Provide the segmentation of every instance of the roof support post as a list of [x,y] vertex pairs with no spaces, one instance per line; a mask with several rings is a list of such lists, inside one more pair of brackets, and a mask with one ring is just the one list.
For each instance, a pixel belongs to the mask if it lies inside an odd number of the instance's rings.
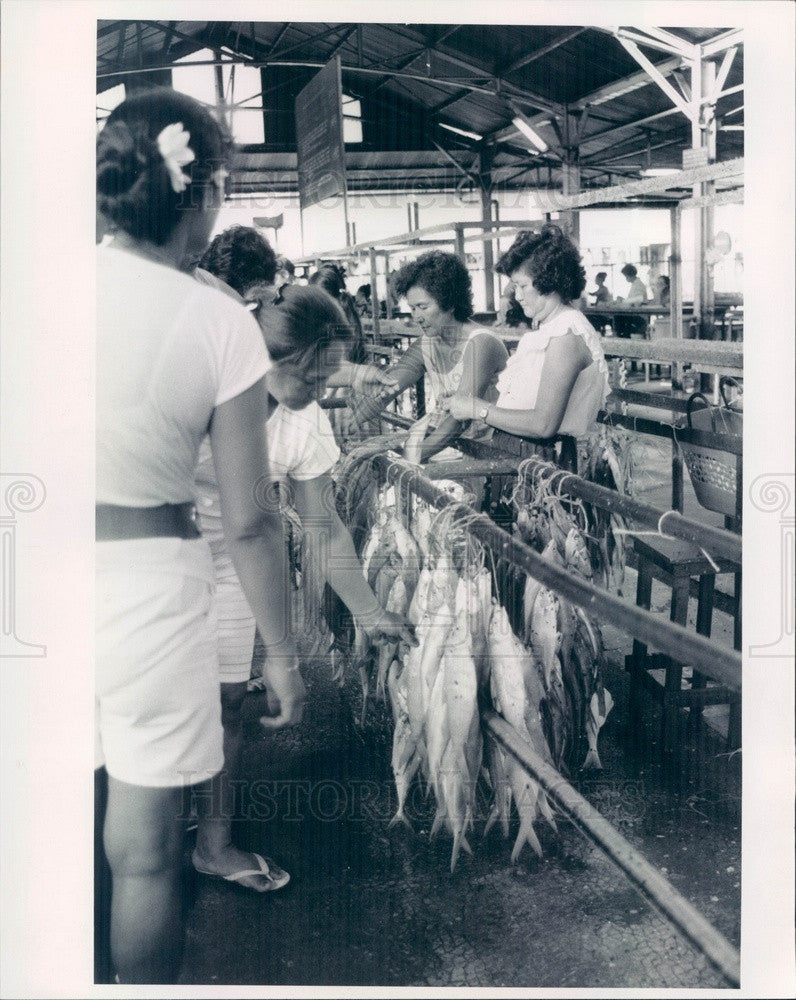
[[[702,339],[712,339],[714,335],[714,292],[712,271],[708,264],[707,255],[713,239],[714,211],[712,205],[704,205],[695,212],[695,257],[694,310],[698,318],[697,336]],[[716,161],[716,132],[715,105],[709,102],[704,104],[704,109],[692,117],[692,148],[704,150],[709,164]],[[715,93],[716,75],[716,63],[701,57],[692,62],[691,75],[691,88],[694,101],[694,111],[699,112],[704,98],[708,98]],[[693,188],[693,198],[709,197],[715,193],[715,181],[696,183]]]
[[377,260],[378,251],[372,245],[369,249],[370,273],[371,295],[373,327],[374,337],[378,339],[380,332],[380,313],[378,293],[377,278],[378,271]]
[[454,223],[455,237],[455,253],[466,267],[466,258],[464,238],[464,223]]
[[[564,136],[565,156],[562,162],[562,182],[563,194],[565,198],[580,193],[581,179],[579,156],[579,147],[577,137],[573,143],[573,131],[569,110],[564,120]],[[568,209],[563,214],[564,227],[573,241],[579,245],[580,233],[580,211]],[[574,128],[576,138],[578,134],[578,129]]]
[[[678,206],[673,206],[670,210],[670,220],[671,234],[670,238],[671,250],[669,261],[670,301],[670,319],[672,336],[677,339],[682,339],[683,335],[682,294],[682,213]],[[673,378],[677,374],[673,370]]]
[[[483,147],[479,153],[479,166],[482,219],[483,223],[492,222],[492,176],[491,172],[493,153],[489,147]],[[487,311],[493,311],[495,307],[494,250],[492,239],[486,239],[483,244],[484,279],[485,283],[485,307]]]

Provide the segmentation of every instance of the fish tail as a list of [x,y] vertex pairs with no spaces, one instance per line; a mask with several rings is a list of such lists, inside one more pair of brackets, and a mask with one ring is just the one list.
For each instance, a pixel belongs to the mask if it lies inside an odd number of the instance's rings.
[[582,766],[582,770],[602,770],[603,766],[600,759],[599,754],[596,748],[589,748],[586,757]]
[[390,820],[388,824],[388,829],[391,829],[398,824],[403,823],[409,830],[413,830],[411,824],[401,808],[396,813]]
[[531,825],[522,824],[511,853],[511,862],[515,864],[526,841],[538,856],[542,858],[542,850],[541,845]]
[[553,812],[548,799],[544,792],[540,791],[537,803],[541,813],[552,829],[556,834],[558,831]]

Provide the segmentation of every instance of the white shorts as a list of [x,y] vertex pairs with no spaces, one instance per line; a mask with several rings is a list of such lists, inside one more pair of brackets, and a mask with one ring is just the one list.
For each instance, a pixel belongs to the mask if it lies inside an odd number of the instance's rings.
[[138,786],[175,787],[202,782],[220,771],[223,765],[222,735],[216,638],[210,615],[214,579],[210,550],[203,539],[154,538],[97,542],[95,768],[104,765],[112,777]]

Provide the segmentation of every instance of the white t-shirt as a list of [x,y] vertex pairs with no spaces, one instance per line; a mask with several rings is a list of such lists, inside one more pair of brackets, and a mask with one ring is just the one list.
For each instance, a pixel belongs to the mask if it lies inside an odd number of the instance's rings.
[[194,477],[200,443],[206,434],[214,408],[250,388],[270,367],[259,326],[244,308],[216,290],[201,285],[190,276],[110,245],[97,250],[98,310],[97,315],[96,502],[141,507],[189,501],[194,498]]
[[575,436],[585,434],[594,422],[609,393],[608,371],[599,335],[580,311],[569,307],[539,327],[523,334],[513,355],[509,357],[506,367],[498,377],[497,387],[499,395],[496,406],[500,408],[525,410],[535,408],[548,346],[552,339],[573,333],[583,339],[592,356],[592,363],[580,372],[574,384],[559,432]]
[[[289,479],[306,482],[332,470],[340,455],[328,416],[315,401],[297,412],[279,404],[266,422],[266,433],[268,448],[268,464],[273,478],[284,484]],[[221,518],[220,500],[209,440],[202,441],[195,486],[202,533],[210,545],[217,571],[231,569],[224,542]],[[267,495],[261,499],[268,503]]]

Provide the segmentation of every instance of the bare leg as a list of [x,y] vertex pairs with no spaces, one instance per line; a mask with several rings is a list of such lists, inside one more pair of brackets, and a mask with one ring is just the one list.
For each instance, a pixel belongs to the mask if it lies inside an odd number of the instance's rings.
[[179,892],[179,870],[182,828],[179,818],[181,794],[180,788],[153,788],[134,785],[109,777],[107,809],[104,832],[105,849],[113,879],[111,915],[111,955],[116,972],[121,983],[174,983],[178,977],[183,943],[183,928]]
[[261,867],[257,858],[251,853],[240,850],[232,844],[232,819],[234,812],[234,784],[239,775],[242,744],[242,709],[247,683],[221,684],[222,722],[224,733],[224,770],[208,784],[197,790],[195,798],[199,820],[196,845],[193,855],[194,865],[200,872],[225,876],[244,872],[251,873],[236,879],[238,884],[258,892],[271,891],[287,883],[290,876],[272,862],[268,862],[270,874],[260,874]]
[[105,819],[108,788],[108,776],[105,768],[101,767],[94,772],[94,965],[95,983],[109,984],[113,981],[110,966],[110,945],[109,940],[111,892],[111,875],[103,845],[103,831]]
[[195,795],[199,820],[195,855],[202,868],[222,874],[227,874],[257,866],[251,855],[234,848],[231,842],[231,822],[234,811],[234,783],[240,772],[240,762],[242,746],[242,707],[246,692],[246,682],[230,684],[221,683],[221,694],[224,761],[224,770],[202,789],[203,793]]

